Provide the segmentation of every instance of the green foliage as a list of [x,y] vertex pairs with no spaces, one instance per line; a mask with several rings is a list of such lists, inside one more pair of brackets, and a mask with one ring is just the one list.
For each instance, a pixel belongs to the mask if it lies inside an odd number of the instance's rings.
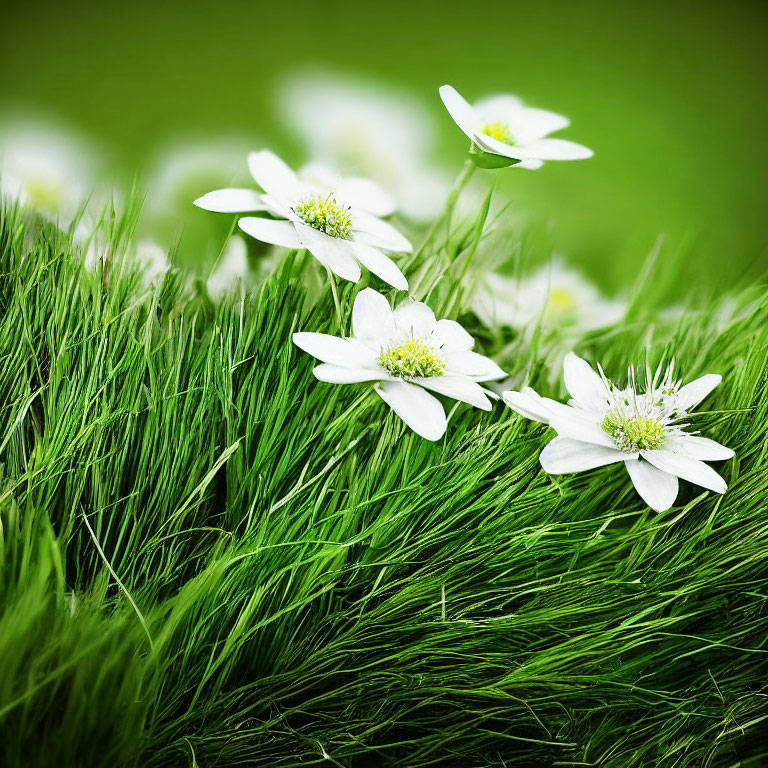
[[[548,431],[496,403],[492,414],[456,404],[443,442],[429,443],[407,430],[366,385],[332,386],[313,379],[312,361],[289,342],[293,330],[338,332],[329,286],[311,284],[314,259],[290,253],[264,283],[215,304],[170,273],[159,290],[145,289],[119,248],[97,273],[84,272],[78,250],[55,228],[5,210],[0,223],[0,747],[3,766],[399,766],[509,766],[594,765],[608,768],[760,766],[768,720],[768,515],[768,442],[768,299],[762,299],[723,325],[716,312],[686,313],[676,325],[657,322],[642,290],[624,324],[581,340],[577,350],[617,378],[628,365],[672,359],[688,378],[710,371],[724,375],[695,426],[736,451],[736,459],[719,467],[730,487],[722,497],[684,483],[677,507],[659,515],[644,507],[620,466],[560,478],[545,475],[537,462]],[[541,364],[551,340],[514,338],[509,331],[482,328],[465,308],[487,205],[478,219],[434,234],[407,275],[432,306],[473,325],[483,351],[544,393],[560,397]],[[359,286],[347,284],[339,292],[345,319]],[[127,242],[130,221],[112,231]]]

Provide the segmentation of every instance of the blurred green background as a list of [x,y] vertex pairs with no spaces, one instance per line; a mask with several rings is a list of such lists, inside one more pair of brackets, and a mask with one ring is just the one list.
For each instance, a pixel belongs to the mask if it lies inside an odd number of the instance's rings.
[[260,3],[226,0],[214,4],[195,1],[30,3],[6,2],[0,32],[0,59],[3,75],[0,112],[31,108],[87,133],[110,154],[124,179],[142,172],[158,147],[183,137],[247,136],[259,147],[266,144],[293,161],[303,160],[300,146],[286,132],[275,110],[275,84],[290,71],[313,66],[399,85],[424,102],[434,116],[440,137],[435,151],[452,173],[459,171],[467,141],[444,112],[436,89],[451,82],[471,100],[493,92],[512,91],[532,105],[568,114],[573,125],[561,135],[594,148],[596,157],[584,162],[550,163],[538,172],[502,171],[503,189],[518,210],[547,227],[552,247],[586,270],[605,288],[612,291],[631,282],[659,232],[667,233],[667,249],[687,248],[686,283],[718,288],[760,278],[768,265],[765,180],[768,175],[766,76],[768,72],[768,16],[761,2],[614,3],[607,0],[482,3],[390,1],[384,4],[323,2]]

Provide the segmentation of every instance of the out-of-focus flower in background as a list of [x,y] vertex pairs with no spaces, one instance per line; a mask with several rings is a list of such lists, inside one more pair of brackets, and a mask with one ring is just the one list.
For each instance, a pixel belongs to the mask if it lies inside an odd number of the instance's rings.
[[443,168],[430,159],[437,143],[434,125],[428,112],[420,102],[399,91],[373,83],[315,72],[299,72],[282,81],[277,94],[278,110],[287,128],[301,140],[310,158],[338,169],[344,174],[370,177],[395,196],[400,213],[416,221],[426,220],[440,212],[451,180]]
[[141,266],[143,271],[143,281],[145,285],[159,284],[170,266],[166,249],[154,241],[145,239],[138,242],[136,246],[136,259]]
[[207,281],[207,290],[212,299],[217,300],[235,289],[245,281],[248,273],[247,246],[243,238],[239,236],[233,236],[229,240],[216,268]]
[[143,210],[150,218],[167,216],[180,217],[189,211],[189,202],[213,187],[227,187],[245,182],[248,178],[244,163],[249,151],[260,144],[247,141],[244,137],[230,137],[201,140],[180,137],[161,145],[147,171],[147,194]]
[[491,326],[508,326],[521,330],[533,327],[540,321],[544,331],[558,331],[567,335],[578,334],[609,326],[622,318],[626,310],[625,301],[605,298],[596,286],[590,282],[579,272],[566,264],[561,257],[555,255],[549,263],[526,277],[520,278],[494,273],[487,274],[475,293],[472,308],[482,321]]
[[496,95],[483,99],[472,106],[451,86],[445,85],[440,88],[440,95],[449,113],[458,126],[481,152],[518,162],[511,167],[520,167],[533,170],[540,168],[545,160],[572,160],[589,158],[594,154],[590,149],[570,141],[547,137],[550,133],[569,127],[570,121],[566,117],[549,111],[527,107],[514,95]]
[[100,153],[88,142],[54,123],[47,121],[34,121],[20,117],[9,120],[0,127],[0,187],[3,197],[34,208],[63,227],[68,227],[84,204],[88,201],[94,190],[96,170],[99,164]]

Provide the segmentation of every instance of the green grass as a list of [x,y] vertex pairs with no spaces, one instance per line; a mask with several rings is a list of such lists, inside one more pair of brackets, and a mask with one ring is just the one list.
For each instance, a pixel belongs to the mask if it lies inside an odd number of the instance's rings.
[[[730,486],[723,497],[683,484],[677,507],[658,515],[644,506],[619,466],[561,478],[544,475],[537,460],[548,431],[497,404],[489,415],[458,404],[442,442],[430,443],[409,432],[365,386],[322,385],[311,376],[312,360],[289,342],[293,330],[338,331],[330,290],[311,258],[289,253],[267,280],[216,305],[180,272],[168,274],[160,292],[145,291],[128,263],[115,258],[102,273],[87,273],[67,236],[27,214],[5,209],[0,222],[0,760],[2,766],[186,766],[603,766],[607,768],[754,768],[768,764],[768,441],[768,296],[762,289],[749,310],[723,325],[713,305],[673,323],[659,321],[653,287],[672,279],[683,256],[663,253],[639,285],[625,323],[581,340],[576,350],[618,379],[628,364],[674,359],[681,376],[722,373],[723,382],[704,404],[695,425],[736,451],[736,459],[718,466]],[[466,323],[488,354],[550,396],[564,395],[544,365],[552,340],[483,328],[466,310],[466,290],[483,257],[480,215],[444,243],[436,236],[408,271],[420,297]],[[130,217],[108,228],[118,250],[130,237]],[[344,317],[361,285],[339,287]]]

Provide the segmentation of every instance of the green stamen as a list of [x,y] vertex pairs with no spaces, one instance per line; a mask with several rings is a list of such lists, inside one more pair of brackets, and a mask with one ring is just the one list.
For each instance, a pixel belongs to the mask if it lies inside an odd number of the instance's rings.
[[391,375],[403,378],[434,377],[443,375],[446,367],[442,360],[429,345],[419,338],[409,338],[405,343],[398,345],[392,345],[381,350],[378,361]]
[[664,426],[655,419],[641,416],[629,416],[617,410],[607,412],[601,424],[601,428],[610,435],[620,450],[631,454],[639,450],[652,450],[662,448],[666,435]]
[[350,209],[338,203],[333,192],[324,197],[318,194],[309,196],[297,203],[293,210],[305,223],[315,229],[333,237],[347,240],[351,239],[352,221]]

